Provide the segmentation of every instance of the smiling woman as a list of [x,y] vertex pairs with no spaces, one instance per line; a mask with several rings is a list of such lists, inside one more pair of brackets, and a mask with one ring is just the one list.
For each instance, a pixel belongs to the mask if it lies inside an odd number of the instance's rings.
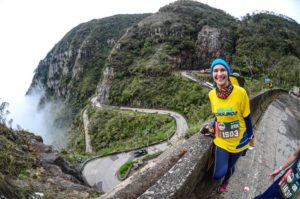
[[228,86],[229,84],[230,69],[228,65],[224,60],[220,59],[216,59],[213,63],[214,65],[215,66],[211,67],[211,73],[216,84],[219,89],[222,89]]
[[218,188],[218,193],[222,193],[226,191],[229,180],[234,171],[235,165],[238,159],[247,148],[254,145],[252,127],[250,115],[250,104],[248,96],[244,88],[232,84],[229,79],[230,71],[230,67],[226,61],[222,59],[215,59],[211,64],[210,70],[212,77],[217,87],[209,92],[209,96],[212,112],[215,116],[215,120],[209,128],[210,132],[214,133],[215,137],[214,139],[215,151],[214,149],[215,160],[213,178],[217,180],[222,180],[222,182]]

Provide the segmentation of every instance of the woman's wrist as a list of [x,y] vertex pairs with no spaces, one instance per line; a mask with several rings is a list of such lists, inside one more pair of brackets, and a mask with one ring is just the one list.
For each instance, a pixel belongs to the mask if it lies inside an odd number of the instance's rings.
[[279,168],[280,173],[283,169],[283,167],[281,165]]

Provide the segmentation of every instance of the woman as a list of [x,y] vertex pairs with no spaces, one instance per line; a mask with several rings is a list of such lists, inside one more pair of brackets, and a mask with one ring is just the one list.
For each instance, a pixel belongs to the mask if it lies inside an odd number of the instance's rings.
[[250,104],[248,96],[244,88],[232,84],[229,79],[230,71],[230,66],[222,59],[216,59],[211,64],[210,71],[213,79],[217,87],[209,92],[209,97],[212,111],[215,116],[215,120],[209,130],[210,132],[214,132],[215,136],[214,140],[215,148],[214,155],[215,153],[215,160],[213,178],[219,180],[223,178],[222,182],[217,191],[221,193],[225,192],[230,178],[234,171],[234,166],[241,155],[250,145],[254,146],[252,126],[250,114]]
[[288,168],[286,172],[283,174],[275,181],[273,183],[264,193],[256,197],[255,198],[255,199],[259,199],[288,198],[295,198],[299,195],[300,189],[300,146],[299,144],[293,153],[292,153],[288,159],[284,162],[282,166],[280,166],[274,170],[271,174],[269,174],[272,180],[282,171]]

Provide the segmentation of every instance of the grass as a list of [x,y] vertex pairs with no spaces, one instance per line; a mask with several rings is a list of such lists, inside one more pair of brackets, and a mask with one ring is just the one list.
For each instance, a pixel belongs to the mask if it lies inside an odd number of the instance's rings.
[[134,166],[132,165],[137,161],[129,161],[127,162],[122,165],[121,166],[119,169],[119,174],[121,178],[123,178],[130,167]]
[[18,174],[18,178],[24,180],[30,177],[30,171],[26,169],[27,170],[20,170],[22,171]]
[[[134,163],[136,163],[139,161],[137,160],[130,160],[132,161],[128,161],[122,165],[121,166],[119,169],[119,173],[121,178],[123,178],[128,170],[128,169],[134,165]],[[160,152],[156,152],[152,154],[148,154],[138,159],[141,159],[143,161],[147,161],[153,159],[157,157],[163,153],[162,151],[158,151]]]
[[91,111],[89,117],[90,122],[89,129],[93,149],[97,154],[104,155],[110,154],[115,152],[119,152],[136,148],[138,148],[167,139],[175,131],[176,125],[175,119],[167,115],[153,114],[128,111],[123,111],[111,109],[98,109],[95,111]]
[[152,154],[148,154],[142,157],[141,158],[142,161],[147,161],[153,159],[157,157],[163,153],[162,151],[158,151],[160,152],[156,152]]
[[264,81],[263,78],[259,79],[252,79],[252,80],[248,78],[244,79],[246,80],[245,88],[247,91],[250,97],[251,96],[252,96],[258,93],[262,90],[264,89],[268,89],[269,87],[270,86],[262,81]]

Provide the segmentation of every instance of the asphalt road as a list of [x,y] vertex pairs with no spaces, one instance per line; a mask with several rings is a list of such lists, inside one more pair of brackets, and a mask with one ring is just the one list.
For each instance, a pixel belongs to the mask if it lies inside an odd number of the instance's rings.
[[105,192],[109,191],[113,188],[118,184],[120,183],[116,175],[116,173],[121,165],[127,161],[131,159],[133,159],[133,157],[132,153],[120,153],[122,154],[118,154],[101,158],[98,158],[91,161],[86,164],[82,172],[82,173],[89,185],[95,187],[98,191]]
[[202,86],[208,88],[208,89],[212,89],[213,88],[212,84],[207,84],[209,83],[200,80],[191,73],[192,72],[186,71],[181,71],[181,73],[180,71],[181,75],[195,82],[196,82]]
[[92,152],[91,142],[89,133],[88,128],[89,123],[87,111],[88,110],[84,110],[83,115],[83,122],[85,134],[85,140],[86,152],[88,153]]

